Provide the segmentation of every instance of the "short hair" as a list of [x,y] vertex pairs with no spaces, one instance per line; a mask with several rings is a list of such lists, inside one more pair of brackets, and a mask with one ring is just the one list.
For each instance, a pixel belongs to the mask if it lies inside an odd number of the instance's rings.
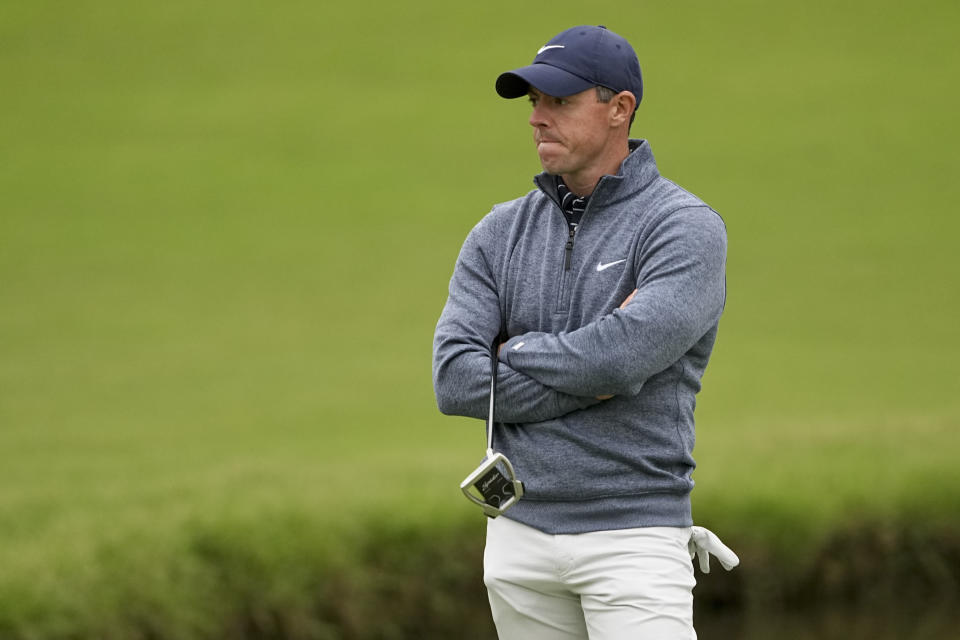
[[[616,92],[612,89],[598,84],[595,88],[597,101],[603,103],[609,103],[618,92]],[[636,110],[634,112],[631,116],[628,127],[628,131],[634,121]]]

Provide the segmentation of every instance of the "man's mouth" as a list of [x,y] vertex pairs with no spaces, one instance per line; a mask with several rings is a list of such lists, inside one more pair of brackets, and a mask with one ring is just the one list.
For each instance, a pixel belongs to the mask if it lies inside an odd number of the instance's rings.
[[539,146],[540,144],[545,143],[558,143],[558,140],[548,135],[544,135],[541,131],[537,131],[534,135],[535,144]]

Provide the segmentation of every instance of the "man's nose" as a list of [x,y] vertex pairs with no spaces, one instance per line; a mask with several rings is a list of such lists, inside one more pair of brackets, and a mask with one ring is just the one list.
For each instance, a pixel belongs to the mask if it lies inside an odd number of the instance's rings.
[[533,107],[529,121],[529,124],[535,128],[547,125],[547,121],[542,104],[538,104]]

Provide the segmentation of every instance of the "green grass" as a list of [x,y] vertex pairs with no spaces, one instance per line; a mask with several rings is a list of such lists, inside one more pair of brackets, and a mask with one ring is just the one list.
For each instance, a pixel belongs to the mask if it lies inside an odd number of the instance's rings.
[[523,103],[499,100],[491,89],[497,73],[525,62],[542,42],[572,22],[605,23],[637,44],[647,88],[634,133],[651,141],[662,171],[715,206],[727,220],[730,238],[728,307],[699,402],[695,514],[721,534],[760,545],[809,547],[852,520],[908,518],[957,526],[960,378],[956,373],[960,264],[956,257],[958,54],[952,38],[958,12],[954,3],[815,3],[775,10],[760,2],[640,3],[595,11],[568,1],[550,10],[494,1],[464,9],[450,4],[176,3],[138,7],[112,2],[32,2],[0,8],[0,478],[0,621],[31,637],[68,637],[72,629],[137,627],[154,613],[169,637],[210,634],[231,603],[204,601],[202,593],[239,593],[249,586],[218,583],[208,548],[226,556],[238,573],[269,581],[266,600],[297,601],[317,577],[305,569],[349,559],[373,524],[456,526],[476,516],[455,488],[482,450],[481,424],[437,414],[430,384],[430,341],[460,241],[492,204],[528,191],[537,168]]

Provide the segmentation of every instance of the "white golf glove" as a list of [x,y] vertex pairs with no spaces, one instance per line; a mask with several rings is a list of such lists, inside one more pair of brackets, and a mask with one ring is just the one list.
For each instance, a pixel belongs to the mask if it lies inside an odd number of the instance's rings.
[[698,555],[700,568],[703,573],[709,573],[709,560],[710,554],[714,555],[727,572],[737,566],[740,561],[736,554],[725,545],[721,541],[715,534],[703,527],[693,526],[688,548],[691,559]]

